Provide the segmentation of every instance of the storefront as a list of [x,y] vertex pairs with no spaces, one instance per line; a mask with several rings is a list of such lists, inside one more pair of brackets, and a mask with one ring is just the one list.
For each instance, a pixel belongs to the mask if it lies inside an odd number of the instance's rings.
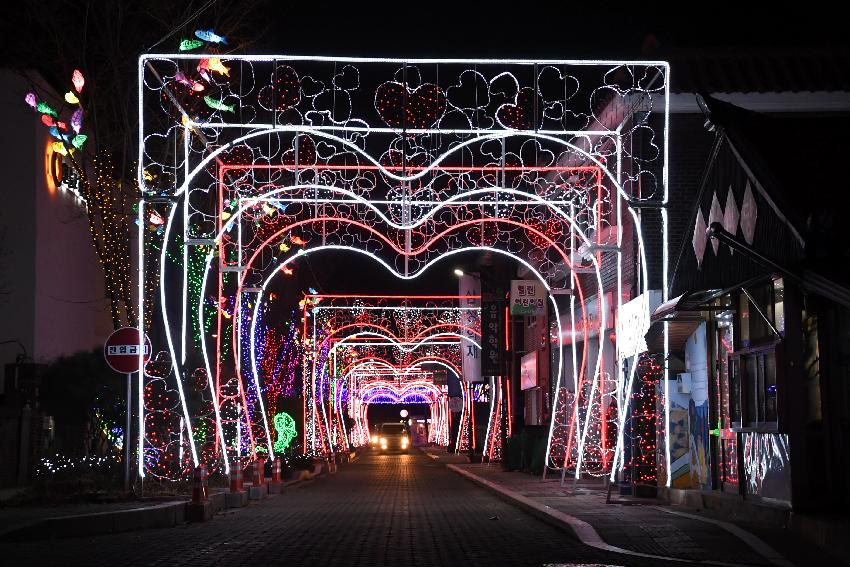
[[[830,508],[827,486],[839,487],[848,474],[834,465],[847,442],[847,390],[835,389],[847,372],[846,359],[833,364],[827,376],[823,363],[824,322],[829,319],[832,329],[846,329],[850,291],[828,264],[812,262],[819,225],[814,221],[827,204],[822,200],[797,198],[800,184],[819,191],[818,172],[789,169],[790,143],[803,122],[769,119],[712,99],[702,100],[708,127],[718,135],[694,211],[692,236],[673,259],[672,299],[655,310],[646,341],[651,352],[666,353],[668,382],[659,386],[659,414],[669,412],[658,454],[661,482],[669,477],[669,488],[738,495],[743,500],[798,511]],[[847,351],[846,341],[837,340],[835,349]],[[823,390],[828,384],[836,398],[829,398]],[[666,386],[669,407],[664,406],[663,392]]]

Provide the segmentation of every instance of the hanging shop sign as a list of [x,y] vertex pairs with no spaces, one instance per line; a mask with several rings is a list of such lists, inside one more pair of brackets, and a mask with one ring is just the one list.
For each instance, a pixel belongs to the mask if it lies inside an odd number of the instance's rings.
[[512,280],[511,285],[510,304],[511,314],[515,315],[536,316],[541,316],[546,314],[546,297],[547,293],[542,283],[536,280]]
[[479,278],[471,275],[465,275],[459,278],[459,292],[461,307],[465,308],[461,313],[462,328],[461,333],[464,338],[461,342],[462,364],[463,382],[481,382],[481,356],[479,338],[475,331],[476,324],[479,316],[478,309],[481,305],[480,299],[481,291],[481,283]]
[[662,297],[661,290],[650,290],[646,293],[642,294],[620,306],[617,316],[616,327],[616,345],[620,361],[646,351],[647,347],[645,336],[650,326],[650,317],[653,311],[660,305]]
[[482,348],[481,367],[481,375],[486,376],[501,376],[503,372],[503,348],[504,324],[504,302],[499,300],[505,293],[498,292],[483,292],[481,307],[481,344]]

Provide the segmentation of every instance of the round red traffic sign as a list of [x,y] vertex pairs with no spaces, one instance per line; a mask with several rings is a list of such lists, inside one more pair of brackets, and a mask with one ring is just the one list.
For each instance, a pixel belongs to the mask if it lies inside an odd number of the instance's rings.
[[[110,367],[117,372],[128,374],[139,370],[139,352],[140,342],[138,329],[134,327],[124,327],[114,331],[104,343],[104,356]],[[149,361],[151,354],[151,344],[149,338],[145,334],[144,351],[144,362]]]

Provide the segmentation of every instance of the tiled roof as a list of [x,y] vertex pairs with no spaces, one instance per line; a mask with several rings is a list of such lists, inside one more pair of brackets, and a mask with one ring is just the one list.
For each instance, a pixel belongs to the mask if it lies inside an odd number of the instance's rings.
[[832,48],[820,47],[780,48],[727,48],[660,50],[652,56],[671,62],[671,90],[676,93],[689,93],[698,92],[721,93],[741,92],[747,93],[822,91],[850,91],[850,48],[845,46]]

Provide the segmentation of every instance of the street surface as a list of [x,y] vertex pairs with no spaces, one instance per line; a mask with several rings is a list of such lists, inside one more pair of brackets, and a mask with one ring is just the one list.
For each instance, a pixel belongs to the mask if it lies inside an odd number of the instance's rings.
[[656,561],[598,551],[581,544],[569,534],[539,520],[417,452],[409,455],[363,455],[356,462],[340,467],[339,473],[292,486],[285,494],[221,514],[209,522],[98,537],[0,544],[4,565],[80,565],[209,566],[213,565],[292,566],[429,566],[450,565],[481,566],[598,563],[616,565],[658,565]]

